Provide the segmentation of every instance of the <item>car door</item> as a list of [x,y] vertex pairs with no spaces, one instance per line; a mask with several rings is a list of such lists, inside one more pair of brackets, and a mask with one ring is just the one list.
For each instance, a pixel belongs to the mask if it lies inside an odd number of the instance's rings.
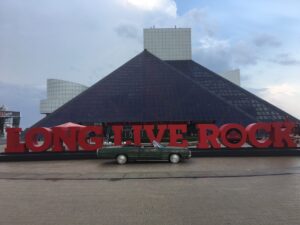
[[141,147],[139,153],[139,159],[146,160],[156,159],[160,159],[161,157],[161,150],[157,148],[150,146],[152,147]]
[[138,158],[139,154],[139,147],[137,146],[127,146],[122,148],[122,153],[127,155],[129,159],[133,159],[134,160]]

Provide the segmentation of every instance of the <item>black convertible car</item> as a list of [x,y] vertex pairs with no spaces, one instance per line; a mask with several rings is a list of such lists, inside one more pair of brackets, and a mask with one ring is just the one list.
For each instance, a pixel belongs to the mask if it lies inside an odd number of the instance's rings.
[[172,163],[178,163],[184,159],[189,159],[191,156],[191,152],[188,148],[170,147],[166,147],[155,141],[152,142],[153,146],[143,146],[129,145],[115,146],[105,147],[97,151],[98,158],[103,159],[116,159],[118,164],[125,164],[130,160],[134,161],[139,160],[167,160]]

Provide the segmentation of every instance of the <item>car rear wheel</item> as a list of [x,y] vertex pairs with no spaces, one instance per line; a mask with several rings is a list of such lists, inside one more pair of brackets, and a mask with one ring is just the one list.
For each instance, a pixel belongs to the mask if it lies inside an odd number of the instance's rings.
[[174,164],[181,162],[180,161],[180,156],[177,154],[171,154],[169,158],[169,161]]
[[127,160],[128,160],[126,155],[120,154],[122,155],[118,155],[116,158],[117,163],[121,165],[126,164]]

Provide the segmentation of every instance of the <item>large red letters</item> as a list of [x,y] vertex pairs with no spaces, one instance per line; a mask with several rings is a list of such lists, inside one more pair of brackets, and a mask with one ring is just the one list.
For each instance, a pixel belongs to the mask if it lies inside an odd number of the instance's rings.
[[53,127],[52,130],[55,135],[53,135],[53,146],[52,151],[57,152],[61,152],[65,150],[64,144],[65,144],[68,150],[71,151],[76,151],[77,147],[76,136],[77,138],[77,133],[79,128],[75,127],[71,127],[67,129],[69,130],[65,130],[65,128],[57,127]]
[[[211,124],[197,124],[196,126],[198,130],[198,141],[197,148],[202,149],[207,149],[211,147],[217,149],[221,148],[220,142],[226,147],[233,149],[240,148],[246,143],[247,143],[257,148],[268,148],[266,147],[285,148],[283,147],[291,148],[296,147],[296,143],[292,140],[291,135],[295,124],[287,122],[275,122],[271,123],[256,123],[248,125],[246,129],[242,126],[238,124],[225,124],[219,128],[215,125]],[[257,135],[258,130],[263,130],[264,132],[269,133],[269,137],[264,139],[259,138]],[[234,143],[230,138],[229,135],[231,131],[237,132],[239,135],[239,139],[236,139]]]
[[217,140],[217,139],[219,135],[219,130],[217,126],[212,124],[197,124],[198,134],[198,143],[197,148],[204,149],[206,149],[210,147],[209,143],[213,148],[217,148],[217,149],[221,147]]
[[79,144],[84,150],[89,151],[95,151],[103,146],[103,139],[102,134],[103,136],[103,131],[102,127],[98,126],[89,126],[91,127],[86,127],[81,129],[78,135],[78,140]]
[[147,136],[149,139],[151,143],[155,140],[155,141],[160,142],[161,142],[162,139],[165,132],[167,128],[167,125],[163,124],[161,124],[157,126],[158,132],[156,137],[154,134],[154,125],[144,125],[143,127],[146,132]]
[[292,130],[295,126],[295,124],[293,123],[283,122],[285,123],[279,122],[274,122],[276,123],[272,123],[272,131],[273,147],[277,148],[281,148],[286,146],[289,147],[296,147],[296,143],[292,141],[291,137],[289,136],[292,134]]
[[[198,140],[197,149],[206,149],[210,148],[221,149],[221,144],[231,149],[241,148],[246,143],[258,148],[267,148],[271,146],[275,148],[296,147],[296,143],[292,139],[291,135],[296,124],[287,122],[274,122],[272,123],[256,123],[248,125],[246,128],[239,124],[226,124],[220,127],[220,128],[213,124],[197,124],[196,127],[198,130]],[[82,128],[70,128],[64,129],[57,127],[51,129],[47,128],[32,128],[25,133],[25,143],[20,143],[21,128],[7,128],[7,145],[5,149],[5,153],[23,153],[28,151],[37,152],[44,152],[51,148],[55,152],[61,152],[65,150],[72,151],[78,151],[79,147],[87,151],[94,151],[102,147],[103,143],[103,130],[102,126],[89,126]],[[133,134],[133,138],[135,145],[141,145],[141,131],[144,130],[150,142],[156,140],[160,143],[168,129],[170,136],[169,141],[169,146],[188,147],[188,141],[183,138],[183,134],[187,132],[187,124],[161,124],[157,125],[157,134],[155,135],[153,123],[146,125],[132,125]],[[112,128],[114,135],[114,145],[122,145],[122,139],[123,125],[113,125]]]
[[[68,151],[78,151],[78,145],[87,151],[94,151],[102,147],[103,143],[103,131],[101,126],[89,126],[82,128],[77,128],[73,127],[66,129],[64,129],[57,127],[51,129],[47,128],[32,128],[26,132],[25,139],[25,143],[20,143],[20,134],[22,130],[21,128],[7,128],[7,145],[5,149],[5,153],[24,153],[27,149],[33,152],[42,152],[46,151],[52,147],[52,151],[56,152],[60,152],[65,150],[64,144],[66,146]],[[41,139],[44,141],[37,141]]]
[[[242,125],[238,124],[226,124],[220,127],[220,139],[223,145],[229,148],[235,149],[236,148],[241,148],[244,143],[245,145],[245,143],[247,139],[247,135],[245,129]],[[230,132],[235,132],[240,137],[235,140],[231,140],[231,139],[235,139],[230,137],[229,138]]]
[[270,136],[272,127],[272,124],[268,123],[254,123],[249,125],[248,125],[246,129],[248,136],[248,143],[257,148],[266,148],[270,147],[272,143],[272,139],[270,137],[268,138],[264,140],[257,140],[256,136],[258,131],[261,130],[270,134],[268,135]]
[[[171,125],[168,125],[168,127],[170,131],[170,141],[169,146],[186,147],[188,146],[188,144],[187,140],[183,139],[183,133],[186,133],[187,131],[187,125],[185,124],[175,124]],[[181,141],[181,143],[177,142],[180,141]]]
[[[29,149],[33,151],[31,152],[41,152],[45,151],[51,147],[52,141],[52,133],[50,129],[41,127],[39,128],[33,128],[28,131],[25,136],[26,146]],[[39,136],[43,136],[43,140],[44,140],[40,145],[38,141],[39,137]]]
[[7,145],[5,149],[5,152],[8,153],[20,153],[25,152],[25,147],[26,149],[25,143],[20,143],[20,137],[19,137],[22,130],[21,128],[8,128],[6,129],[7,135]]

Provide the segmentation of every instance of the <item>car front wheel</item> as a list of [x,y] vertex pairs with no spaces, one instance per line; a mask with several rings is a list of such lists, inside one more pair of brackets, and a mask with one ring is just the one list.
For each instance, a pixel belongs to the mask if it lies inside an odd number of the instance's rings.
[[118,155],[116,158],[117,163],[121,165],[126,164],[127,160],[127,156],[125,155]]
[[180,161],[180,156],[177,154],[171,154],[169,158],[169,161],[174,164],[181,162]]

